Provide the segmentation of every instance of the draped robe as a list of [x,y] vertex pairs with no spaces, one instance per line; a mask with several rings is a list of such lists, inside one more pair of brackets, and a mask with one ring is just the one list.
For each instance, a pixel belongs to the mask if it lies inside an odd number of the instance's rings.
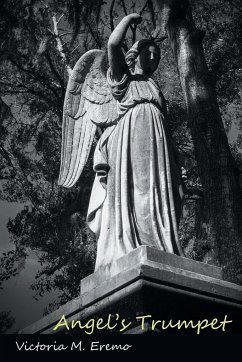
[[113,80],[109,69],[107,76],[113,95],[118,100],[118,119],[117,124],[107,128],[102,135],[97,145],[94,156],[94,168],[96,175],[91,195],[87,219],[90,229],[96,234],[97,244],[97,254],[95,270],[112,262],[141,245],[148,245],[167,252],[183,255],[178,239],[178,228],[181,209],[181,197],[179,192],[180,182],[180,173],[176,161],[176,156],[173,144],[166,127],[164,98],[155,82],[143,75],[126,73],[119,83]]

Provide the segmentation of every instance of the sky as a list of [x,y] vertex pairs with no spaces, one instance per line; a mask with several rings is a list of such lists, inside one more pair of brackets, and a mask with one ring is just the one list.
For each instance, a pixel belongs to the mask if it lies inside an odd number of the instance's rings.
[[[39,268],[36,260],[37,258],[34,252],[30,252],[26,259],[25,267],[19,274],[3,284],[3,290],[0,290],[0,311],[11,311],[12,315],[15,319],[15,323],[7,333],[14,333],[23,328],[35,322],[43,316],[44,309],[53,298],[53,293],[45,295],[38,302],[33,298],[34,292],[29,289],[29,287],[34,280],[34,277]],[[16,203],[9,203],[4,201],[0,201],[0,253],[14,248],[13,244],[11,243],[6,225],[10,217],[13,218],[23,207],[23,205]]]

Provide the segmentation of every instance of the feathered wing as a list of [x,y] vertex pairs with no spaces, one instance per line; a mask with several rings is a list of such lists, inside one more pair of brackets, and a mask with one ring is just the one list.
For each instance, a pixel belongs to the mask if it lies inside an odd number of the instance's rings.
[[117,114],[117,109],[116,100],[112,97],[111,90],[106,79],[106,62],[104,50],[90,50],[81,57],[76,64],[73,70],[67,86],[63,112],[62,139],[61,162],[60,174],[58,184],[66,187],[70,187],[74,185],[80,176],[88,158],[96,131],[97,127],[106,127],[116,122]]

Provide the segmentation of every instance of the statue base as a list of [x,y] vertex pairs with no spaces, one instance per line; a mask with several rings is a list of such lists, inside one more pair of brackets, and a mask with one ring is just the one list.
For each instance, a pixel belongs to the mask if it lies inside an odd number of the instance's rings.
[[[207,334],[212,333],[242,333],[242,287],[232,283],[222,280],[220,268],[156,250],[147,246],[141,246],[108,266],[101,268],[81,281],[81,292],[79,297],[69,302],[39,321],[24,329],[20,333],[24,334],[43,333],[84,333],[84,328],[80,329],[77,324],[73,329],[71,326],[72,321],[79,321],[84,327],[91,319],[95,319],[95,327],[94,332],[107,333],[124,333],[137,334],[146,332]],[[59,323],[62,316],[65,316],[65,323]]]

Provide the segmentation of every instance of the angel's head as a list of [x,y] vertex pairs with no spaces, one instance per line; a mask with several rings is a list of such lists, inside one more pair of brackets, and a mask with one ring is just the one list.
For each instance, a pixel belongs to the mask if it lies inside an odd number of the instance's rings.
[[139,74],[143,74],[147,76],[151,76],[157,68],[160,60],[160,49],[153,39],[143,39],[136,42],[132,47],[126,54],[125,58],[128,66],[132,73]]

